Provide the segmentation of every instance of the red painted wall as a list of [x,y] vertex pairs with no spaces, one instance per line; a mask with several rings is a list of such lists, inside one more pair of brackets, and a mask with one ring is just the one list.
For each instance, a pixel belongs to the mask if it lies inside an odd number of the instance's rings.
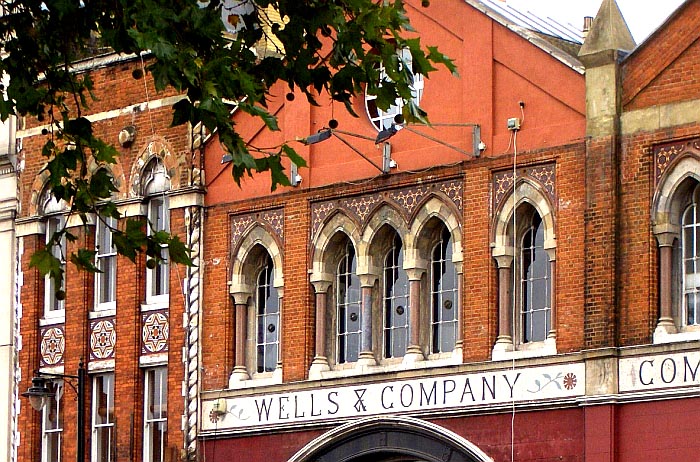
[[[420,2],[412,0],[406,6],[424,45],[438,45],[440,50],[455,60],[460,76],[456,77],[442,68],[427,79],[421,105],[428,113],[432,123],[475,123],[481,126],[483,140],[488,147],[483,156],[498,157],[512,149],[511,133],[506,126],[507,119],[513,117],[524,119],[523,126],[528,128],[518,134],[518,149],[522,151],[545,148],[583,139],[585,132],[585,89],[583,75],[554,58],[522,37],[502,26],[461,0],[446,0],[426,8],[420,7]],[[273,99],[268,109],[279,117],[281,131],[272,133],[257,120],[252,121],[243,113],[235,115],[238,130],[254,146],[268,149],[289,140],[307,162],[308,168],[301,169],[302,181],[300,189],[308,189],[340,182],[364,179],[381,175],[378,170],[338,139],[332,138],[322,143],[307,147],[292,141],[307,136],[327,126],[332,118],[339,121],[338,129],[364,136],[375,137],[377,132],[367,117],[362,96],[354,101],[353,108],[360,118],[352,118],[341,105],[319,98],[320,107],[311,107],[299,92],[293,102],[286,101],[287,88],[278,84],[272,91]],[[205,153],[208,189],[207,204],[223,203],[270,194],[269,174],[245,179],[239,189],[231,179],[229,166],[220,164],[223,153],[216,140],[211,140]],[[392,157],[399,164],[394,173],[417,170],[471,160],[469,156],[404,130],[391,139]],[[472,151],[471,129],[466,127],[436,127],[415,129],[467,151]],[[371,141],[341,134],[370,160],[381,165],[381,150]],[[520,100],[525,103],[524,118],[519,105]]]
[[[437,419],[429,419],[434,423],[458,434],[477,446],[495,461],[511,461],[511,419],[513,423],[514,435],[513,455],[515,461],[524,462],[560,461],[571,462],[584,462],[584,412],[581,408],[546,411],[530,412],[517,412],[513,421],[511,413],[491,415],[480,415],[461,418]],[[217,440],[207,440],[202,443],[204,459],[210,462],[225,462],[233,460],[245,460],[249,462],[284,462],[315,438],[332,429],[326,429],[284,433],[274,433]]]

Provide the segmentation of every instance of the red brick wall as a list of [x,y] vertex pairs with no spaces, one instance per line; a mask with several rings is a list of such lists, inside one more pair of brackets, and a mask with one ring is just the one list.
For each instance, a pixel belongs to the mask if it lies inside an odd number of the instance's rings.
[[[141,352],[141,320],[140,307],[145,297],[145,257],[138,255],[134,264],[125,257],[118,257],[116,326],[117,340],[115,359],[115,410],[117,450],[117,461],[140,460],[142,448],[143,402],[143,375],[138,363]],[[171,127],[172,112],[170,107],[166,107],[122,114],[93,124],[95,133],[116,147],[120,155],[115,174],[123,171],[123,176],[117,177],[118,199],[126,198],[130,187],[132,163],[140,156],[153,136],[164,137],[181,168],[176,171],[179,177],[171,179],[174,184],[187,185],[187,165],[190,158],[190,139],[187,127]],[[184,402],[181,392],[184,375],[182,356],[184,333],[182,322],[185,305],[181,285],[187,269],[172,264],[170,282],[170,335],[168,361],[168,457],[179,458],[183,442],[181,424]],[[23,342],[20,358],[23,379],[19,386],[20,391],[28,389],[34,371],[39,368],[39,318],[43,317],[44,279],[28,265],[33,251],[44,243],[44,234],[24,237],[22,268],[24,278],[20,296],[23,310],[20,328]],[[150,78],[134,80],[132,70],[141,68],[140,61],[132,60],[91,71],[97,99],[89,102],[89,109],[83,111],[84,115],[119,109],[173,95],[173,92],[157,93]],[[93,275],[79,271],[69,262],[66,274],[66,342],[64,374],[76,374],[80,360],[87,362],[89,355],[89,325],[88,314],[93,308]],[[41,147],[51,135],[25,136],[20,154],[25,159],[25,167],[20,176],[22,218],[28,218],[34,209],[30,205],[33,193],[38,193],[42,183],[38,178],[46,160],[40,155]],[[38,460],[41,448],[40,429],[40,414],[32,410],[23,398],[22,411],[19,417],[19,429],[23,438],[18,458],[21,462]],[[63,402],[65,419],[62,458],[69,461],[75,457],[77,407],[71,388],[67,387]],[[70,229],[79,239],[69,245],[69,250],[94,247],[94,227]],[[185,242],[184,208],[171,212],[171,230]],[[132,123],[137,129],[135,142],[125,149],[117,143],[118,132]],[[89,454],[91,382],[88,378],[86,411],[87,435],[86,448]],[[26,127],[39,126],[37,121],[27,120]],[[143,84],[148,85],[148,98]],[[119,226],[124,227],[125,221],[121,220]]]
[[698,73],[698,40],[700,36],[696,18],[700,15],[700,1],[694,0],[685,3],[672,17],[667,26],[660,29],[623,63],[623,74],[624,78],[622,98],[622,105],[628,110],[686,100],[689,95],[697,94],[700,84]]
[[[310,240],[310,201],[318,201],[341,195],[352,195],[387,187],[400,187],[459,175],[463,179],[464,201],[463,221],[464,287],[462,304],[464,308],[463,334],[465,362],[489,360],[498,329],[496,270],[490,247],[492,217],[490,198],[492,171],[511,168],[512,157],[507,155],[452,167],[436,168],[427,175],[398,174],[378,179],[372,184],[335,186],[213,206],[207,209],[204,240],[206,268],[204,298],[202,358],[205,374],[202,386],[204,390],[226,388],[232,370],[234,337],[232,302],[227,292],[227,283],[230,279],[230,268],[224,268],[224,259],[230,263],[229,249],[230,235],[228,216],[281,206],[284,210],[285,222],[283,247],[284,267],[284,286],[282,348],[284,381],[304,380],[313,357],[315,332],[314,294],[309,282],[309,250],[313,244]],[[556,162],[557,202],[554,211],[557,241],[557,279],[556,284],[557,322],[557,345],[560,352],[578,351],[584,347],[583,327],[584,323],[584,217],[585,198],[581,173],[585,154],[583,143],[519,154],[519,166]]]

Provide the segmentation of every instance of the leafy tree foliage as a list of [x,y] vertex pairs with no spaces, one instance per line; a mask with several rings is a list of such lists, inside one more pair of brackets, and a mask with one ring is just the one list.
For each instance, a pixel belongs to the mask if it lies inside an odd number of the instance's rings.
[[[270,130],[278,130],[276,118],[265,109],[272,85],[282,80],[292,90],[303,92],[312,105],[323,92],[352,111],[351,98],[366,88],[369,94],[377,94],[377,106],[386,110],[398,97],[405,99],[404,116],[407,121],[426,122],[425,113],[411,101],[411,86],[414,73],[429,74],[439,63],[454,73],[454,64],[434,47],[424,48],[411,27],[402,0],[214,0],[203,2],[194,0],[2,0],[3,13],[0,23],[3,51],[0,70],[9,77],[5,100],[0,98],[0,115],[4,121],[11,115],[34,117],[47,126],[48,140],[43,148],[51,188],[56,198],[70,204],[71,212],[85,217],[98,209],[102,215],[119,217],[116,207],[108,200],[115,187],[106,168],[91,176],[86,168],[91,159],[98,165],[114,164],[118,152],[94,134],[92,124],[84,115],[92,98],[93,83],[88,72],[73,72],[71,64],[102,49],[129,54],[147,53],[150,73],[158,90],[173,88],[187,97],[174,104],[172,125],[204,126],[210,132],[216,131],[219,142],[232,157],[234,181],[256,172],[270,171],[273,186],[289,183],[281,164],[281,156],[289,156],[298,166],[305,163],[286,143],[273,152],[256,152],[240,137],[230,116],[231,103],[254,117],[261,118]],[[191,264],[183,242],[166,233],[144,233],[142,225],[129,221],[123,230],[116,230],[114,241],[118,252],[134,260],[140,251],[159,259],[161,245],[168,245],[171,261]],[[35,254],[32,263],[42,271],[60,279],[63,270],[48,249]],[[65,259],[94,272],[94,251],[84,249]],[[409,49],[412,60],[410,70],[396,49]],[[384,69],[381,85],[379,63]],[[54,236],[52,243],[59,242],[61,236]]]

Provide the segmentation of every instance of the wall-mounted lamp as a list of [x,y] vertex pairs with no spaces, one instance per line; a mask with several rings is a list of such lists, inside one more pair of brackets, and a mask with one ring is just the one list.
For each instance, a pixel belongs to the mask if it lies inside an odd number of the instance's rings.
[[308,145],[315,144],[319,143],[326,140],[330,138],[332,134],[331,129],[320,129],[317,133],[313,134],[302,140],[303,143]]
[[79,366],[77,375],[54,374],[39,372],[32,379],[32,384],[26,392],[22,393],[22,396],[27,397],[32,408],[40,412],[46,404],[49,398],[54,393],[47,387],[47,383],[52,379],[77,379],[77,388],[68,380],[64,381],[72,387],[77,395],[77,435],[76,458],[77,462],[85,462],[85,455],[85,386],[87,373],[84,364],[81,362]]
[[381,130],[378,134],[375,140],[375,145],[386,141],[395,135],[401,127],[394,124],[392,124],[389,128]]

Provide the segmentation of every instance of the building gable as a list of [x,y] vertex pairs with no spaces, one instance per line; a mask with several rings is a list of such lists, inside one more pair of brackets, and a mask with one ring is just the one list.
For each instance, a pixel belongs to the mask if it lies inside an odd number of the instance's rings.
[[629,110],[678,101],[685,99],[683,95],[696,94],[700,84],[698,58],[700,51],[700,0],[686,1],[661,27],[631,54],[623,61],[623,70],[624,80],[622,92],[622,103],[625,110]]

